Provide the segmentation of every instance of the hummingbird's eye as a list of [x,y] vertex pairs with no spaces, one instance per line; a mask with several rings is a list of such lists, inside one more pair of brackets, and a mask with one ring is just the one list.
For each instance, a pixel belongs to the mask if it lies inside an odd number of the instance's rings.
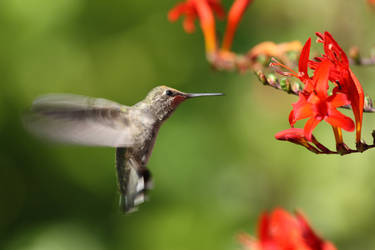
[[165,94],[168,96],[173,96],[173,92],[170,90],[166,90]]

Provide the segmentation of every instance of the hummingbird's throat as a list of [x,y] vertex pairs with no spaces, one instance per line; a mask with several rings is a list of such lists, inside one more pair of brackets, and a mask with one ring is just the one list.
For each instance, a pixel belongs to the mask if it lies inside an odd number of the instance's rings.
[[172,102],[172,106],[175,107],[179,105],[179,104],[185,100],[186,100],[186,97],[184,97],[186,96],[176,95],[173,100]]

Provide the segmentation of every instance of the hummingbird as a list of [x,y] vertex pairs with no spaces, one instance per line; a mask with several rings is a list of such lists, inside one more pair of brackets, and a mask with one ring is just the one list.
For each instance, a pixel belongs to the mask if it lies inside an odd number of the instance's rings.
[[145,201],[147,193],[152,187],[152,181],[151,174],[147,167],[160,127],[171,115],[180,104],[189,98],[224,95],[220,93],[185,93],[166,86],[157,86],[147,94],[146,98],[132,106],[126,106],[109,100],[70,94],[49,94],[39,97],[32,103],[31,110],[24,117],[24,123],[26,128],[35,135],[59,142],[70,143],[91,146],[107,146],[116,148],[116,166],[120,199],[120,208],[125,213],[136,211],[139,205]]

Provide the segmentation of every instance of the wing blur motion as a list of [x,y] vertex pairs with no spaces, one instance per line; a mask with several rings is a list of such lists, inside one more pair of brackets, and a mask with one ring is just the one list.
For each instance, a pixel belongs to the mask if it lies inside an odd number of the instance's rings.
[[119,147],[128,147],[134,145],[134,140],[131,133],[128,117],[126,115],[128,111],[128,107],[108,100],[97,98],[92,98],[83,96],[66,94],[50,94],[37,99],[32,103],[31,111],[24,116],[24,123],[27,129],[36,135],[50,139],[55,141],[85,145]]

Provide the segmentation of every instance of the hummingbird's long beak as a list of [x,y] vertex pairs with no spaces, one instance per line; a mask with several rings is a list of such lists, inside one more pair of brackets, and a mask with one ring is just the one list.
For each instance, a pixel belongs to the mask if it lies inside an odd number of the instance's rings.
[[221,96],[225,94],[221,93],[187,93],[184,95],[188,98],[202,97],[207,96]]

